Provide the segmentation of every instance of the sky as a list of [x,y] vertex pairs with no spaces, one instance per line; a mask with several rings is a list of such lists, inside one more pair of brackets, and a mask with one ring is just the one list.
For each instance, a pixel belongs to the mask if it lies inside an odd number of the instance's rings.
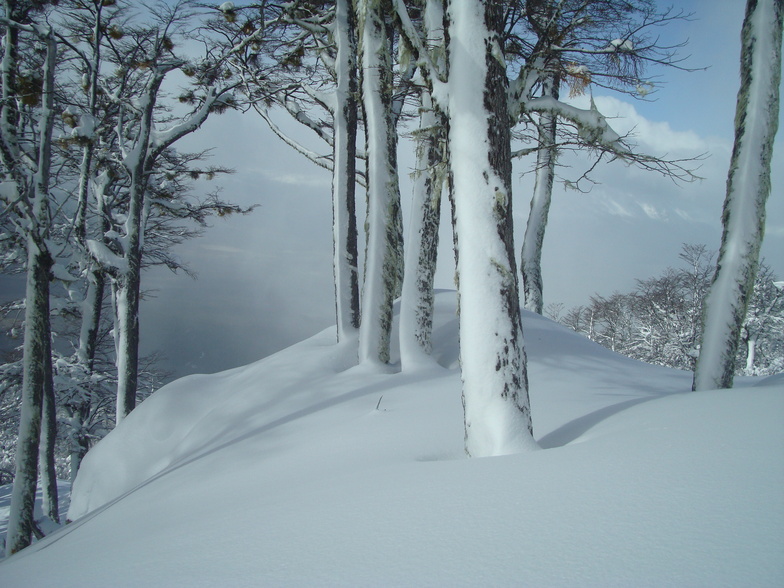
[[[167,367],[179,375],[195,372],[211,372],[251,362],[334,323],[331,241],[330,175],[291,151],[266,129],[262,120],[250,115],[229,114],[210,119],[185,147],[213,148],[213,163],[234,167],[238,173],[220,180],[224,197],[243,205],[259,205],[251,215],[216,219],[206,235],[179,248],[178,253],[199,276],[196,280],[154,269],[145,277],[150,296],[142,306],[143,351],[161,350],[170,358]],[[640,148],[654,154],[685,158],[705,154],[697,174],[705,179],[685,185],[615,162],[596,171],[599,183],[586,195],[556,184],[543,251],[544,304],[561,303],[568,307],[587,303],[591,295],[630,291],[637,280],[651,277],[676,264],[682,243],[701,243],[717,251],[721,234],[720,217],[732,144],[735,101],[739,83],[739,36],[745,3],[739,0],[697,1],[677,3],[692,19],[661,30],[663,44],[689,41],[681,53],[692,72],[660,68],[656,73],[663,86],[645,102],[597,91],[595,101],[616,130],[632,131]],[[773,174],[763,255],[780,277],[784,275],[784,154],[780,132],[774,149]],[[514,182],[516,243],[521,246],[532,186],[529,160],[516,163]],[[448,218],[444,217],[436,287],[452,289],[454,266]],[[410,198],[411,144],[403,140],[399,148],[405,222]],[[584,159],[566,162],[572,167],[560,170],[565,178],[579,176],[588,164]]]

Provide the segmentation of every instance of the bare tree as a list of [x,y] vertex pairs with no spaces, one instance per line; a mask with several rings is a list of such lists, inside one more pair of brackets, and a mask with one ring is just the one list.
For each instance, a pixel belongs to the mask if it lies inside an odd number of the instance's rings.
[[394,106],[392,45],[394,36],[392,0],[358,0],[359,49],[362,74],[362,103],[364,115],[368,158],[367,171],[367,221],[365,268],[362,298],[363,315],[359,333],[359,362],[384,364],[389,362],[393,301],[400,293],[403,274],[403,248],[402,219],[397,161],[397,120]]
[[[49,310],[49,285],[53,259],[48,244],[51,214],[50,205],[50,182],[56,63],[58,47],[52,29],[36,22],[35,6],[30,3],[7,0],[3,4],[6,30],[0,74],[2,78],[2,105],[0,109],[0,154],[6,179],[2,195],[3,215],[14,215],[18,220],[14,224],[24,240],[27,251],[24,344],[20,424],[17,442],[15,482],[13,487],[6,545],[7,554],[12,554],[30,544],[35,526],[33,511],[38,474],[39,449],[41,445],[42,417],[46,422],[44,429],[46,436],[43,451],[45,456],[51,456],[49,444],[53,442],[52,427],[53,390],[51,360],[51,332]],[[30,72],[27,78],[21,71],[19,54],[22,34],[28,37],[26,42],[45,50],[39,79]],[[56,517],[56,483],[51,496],[51,484],[45,483],[49,503],[53,509],[49,511]],[[45,461],[44,469],[48,482],[52,471]],[[36,112],[27,107],[40,104]]]
[[[412,175],[413,189],[410,220],[407,237],[405,270],[400,306],[400,349],[403,368],[422,363],[431,352],[434,300],[434,283],[437,261],[442,196],[448,185],[449,164],[447,147],[449,122],[445,111],[433,98],[432,72],[422,67],[419,78],[419,127],[414,133],[416,148],[416,166]],[[429,61],[442,71],[446,71],[446,41],[444,31],[444,8],[441,2],[424,2],[421,20],[417,24],[421,30],[422,47],[408,49],[413,53],[427,51]],[[413,21],[404,28],[416,26]],[[404,19],[409,15],[403,13]]]
[[[513,106],[516,117],[524,126],[517,133],[523,140],[534,143],[534,148],[521,150],[518,155],[536,152],[535,183],[521,254],[521,266],[526,308],[541,314],[543,307],[541,255],[549,212],[559,153],[576,148],[596,154],[596,160],[580,178],[567,184],[580,189],[581,184],[592,185],[590,174],[603,159],[619,159],[679,181],[695,180],[693,169],[696,160],[679,160],[640,152],[627,137],[620,137],[606,124],[591,99],[591,111],[576,111],[559,100],[561,87],[567,85],[572,96],[590,92],[594,86],[642,98],[655,90],[655,84],[645,71],[647,66],[665,66],[685,70],[677,53],[678,46],[662,46],[653,31],[675,21],[687,19],[688,15],[668,9],[660,11],[652,0],[566,0],[528,0],[511,4],[507,17],[508,25],[507,51],[521,60],[520,73],[513,86]],[[599,133],[585,125],[593,120],[604,126]],[[533,129],[533,137],[528,136],[528,128]]]
[[[109,246],[97,240],[90,241],[89,246],[94,257],[100,261],[111,276],[115,315],[115,334],[118,376],[116,422],[120,422],[135,407],[137,390],[139,333],[139,310],[142,263],[149,212],[153,204],[165,207],[166,198],[154,198],[156,188],[167,195],[165,187],[155,183],[155,171],[177,141],[198,129],[211,113],[223,111],[233,105],[232,91],[241,83],[233,78],[222,60],[209,57],[195,67],[189,59],[177,55],[174,48],[192,31],[195,3],[181,0],[173,5],[159,3],[151,12],[152,23],[128,29],[122,41],[112,45],[112,60],[120,72],[121,90],[118,96],[115,136],[117,143],[116,157],[126,182],[127,197],[124,223],[118,226],[120,234]],[[193,77],[195,88],[182,96],[182,103],[192,104],[192,110],[177,118],[160,110],[161,89],[164,79],[177,69]]]

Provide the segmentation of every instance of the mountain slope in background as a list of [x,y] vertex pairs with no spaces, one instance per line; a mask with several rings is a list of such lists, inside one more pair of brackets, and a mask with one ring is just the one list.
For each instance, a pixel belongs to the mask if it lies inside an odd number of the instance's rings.
[[344,348],[333,344],[332,329],[254,364],[215,375],[189,376],[166,386],[143,403],[87,456],[74,489],[69,516],[74,522],[0,565],[0,586],[349,586],[368,585],[433,586],[523,585],[538,586],[784,586],[784,378],[745,379],[733,390],[690,393],[691,374],[647,365],[618,356],[540,316],[524,315],[535,433],[542,451],[469,461],[464,456],[454,292],[438,294],[432,365],[411,371],[381,373],[350,365]]

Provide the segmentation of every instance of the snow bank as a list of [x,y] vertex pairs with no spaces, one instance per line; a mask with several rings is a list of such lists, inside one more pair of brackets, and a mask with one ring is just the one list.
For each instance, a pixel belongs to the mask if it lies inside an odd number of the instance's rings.
[[440,365],[390,375],[359,367],[340,371],[342,349],[331,344],[332,329],[256,364],[212,376],[190,377],[171,384],[148,399],[88,455],[76,484],[70,515],[77,521],[0,565],[1,586],[216,586],[303,585],[465,586],[492,585],[571,586],[784,586],[784,462],[784,427],[784,382],[780,377],[742,380],[748,387],[690,394],[691,374],[645,365],[616,355],[541,317],[525,314],[535,435],[544,450],[469,461],[464,456],[453,294],[438,294],[433,350]]

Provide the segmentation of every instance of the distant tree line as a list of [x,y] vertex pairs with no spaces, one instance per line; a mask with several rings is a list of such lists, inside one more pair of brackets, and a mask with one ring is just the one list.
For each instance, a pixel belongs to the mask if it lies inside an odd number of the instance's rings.
[[[683,245],[679,258],[683,262],[677,267],[669,267],[657,277],[637,280],[636,287],[629,293],[615,293],[609,296],[594,295],[587,304],[568,309],[559,304],[551,304],[546,309],[546,315],[607,348],[627,356],[652,364],[693,371],[698,356],[703,327],[704,302],[715,270],[715,256],[703,245]],[[761,376],[784,371],[784,281],[779,281],[768,265],[761,262],[742,329],[735,367],[736,375]]]

